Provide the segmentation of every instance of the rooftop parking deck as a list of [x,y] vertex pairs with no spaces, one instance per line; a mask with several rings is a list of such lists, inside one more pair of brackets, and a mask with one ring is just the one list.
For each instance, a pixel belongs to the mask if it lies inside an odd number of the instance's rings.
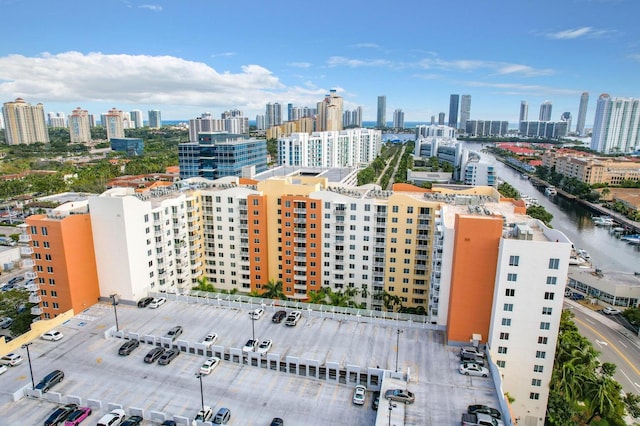
[[[64,403],[76,396],[81,404],[95,407],[89,425],[118,404],[130,414],[143,413],[146,420],[162,420],[162,416],[193,419],[200,407],[200,384],[195,375],[206,356],[199,342],[210,332],[220,335],[211,352],[224,358],[220,366],[203,379],[204,403],[218,409],[224,406],[231,410],[233,425],[265,425],[274,417],[283,417],[287,425],[362,425],[387,424],[389,417],[388,403],[382,397],[378,413],[371,408],[372,390],[406,387],[417,395],[415,404],[394,407],[391,414],[394,425],[457,425],[468,404],[485,404],[498,407],[496,391],[491,378],[461,376],[457,370],[458,362],[457,349],[445,347],[443,332],[419,326],[388,321],[376,323],[354,317],[316,316],[316,312],[303,311],[303,317],[295,327],[272,323],[271,316],[279,307],[266,306],[264,316],[253,323],[256,339],[273,339],[273,346],[267,357],[252,356],[252,360],[242,356],[241,348],[253,333],[249,307],[220,306],[204,303],[171,300],[158,309],[140,308],[118,304],[117,311],[120,333],[114,333],[114,310],[110,304],[97,304],[57,328],[66,336],[58,342],[34,341],[30,349],[35,382],[54,369],[65,371],[65,379],[45,396],[55,400],[59,392]],[[0,411],[3,425],[40,424],[56,405],[46,400],[25,398],[12,402],[12,394],[30,385],[29,368],[25,351],[21,350],[25,362],[0,376]],[[171,344],[162,337],[174,325],[184,326],[184,333],[172,343],[186,350],[167,366],[143,363],[144,355],[156,344]],[[125,339],[111,336],[139,336],[144,341],[130,356],[119,356],[117,351]],[[352,405],[353,388],[357,382],[368,385],[365,406]],[[397,357],[399,373],[395,373]]]

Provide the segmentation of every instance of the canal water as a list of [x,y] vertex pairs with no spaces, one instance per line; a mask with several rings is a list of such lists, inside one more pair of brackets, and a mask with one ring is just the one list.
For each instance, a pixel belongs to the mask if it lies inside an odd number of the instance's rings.
[[[595,226],[591,218],[596,214],[577,203],[572,202],[561,197],[546,197],[543,191],[536,188],[518,172],[498,161],[488,154],[480,153],[483,158],[494,162],[497,169],[498,177],[516,188],[521,194],[533,197],[553,215],[552,226],[561,231],[571,240],[576,248],[587,250],[591,256],[591,261],[594,267],[605,271],[640,272],[640,247],[630,245],[616,237],[611,231],[611,227]],[[480,144],[466,144],[471,151],[478,152],[481,148]]]

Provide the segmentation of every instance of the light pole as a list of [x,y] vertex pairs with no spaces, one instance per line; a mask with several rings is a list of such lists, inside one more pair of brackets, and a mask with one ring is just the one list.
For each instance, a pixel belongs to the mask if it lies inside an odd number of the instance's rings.
[[399,349],[399,340],[400,334],[404,333],[403,332],[403,330],[397,329],[397,336],[396,355],[396,361],[395,372],[398,372],[398,367]]
[[255,324],[254,326],[255,321],[255,317],[253,312],[252,311],[250,318],[251,318],[252,328],[252,340],[256,341],[255,340]]
[[203,374],[201,373],[197,373],[196,376],[200,380],[200,384],[201,400],[202,411],[204,414],[204,404],[203,389],[202,378]]
[[389,419],[388,425],[391,426],[391,417],[392,409],[397,406],[395,405],[397,404],[393,404],[390,399],[389,402]]
[[29,347],[32,343],[33,342],[29,342],[22,345],[22,349],[26,349],[27,353],[28,360],[30,372],[30,375],[32,384],[32,388],[35,388],[35,384],[33,374],[31,361],[30,356]]
[[114,308],[114,312],[116,325],[116,331],[119,331],[119,326],[118,322],[117,311],[116,307],[119,302],[119,298],[117,294],[115,293],[109,296],[112,302]]

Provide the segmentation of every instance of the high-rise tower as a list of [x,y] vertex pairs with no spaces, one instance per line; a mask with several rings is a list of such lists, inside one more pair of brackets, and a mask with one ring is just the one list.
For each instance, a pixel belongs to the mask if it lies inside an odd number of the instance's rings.
[[401,109],[397,109],[394,111],[393,122],[393,127],[396,129],[400,129],[404,128],[404,113]]
[[589,98],[589,92],[583,92],[580,99],[580,103],[578,115],[577,120],[576,131],[579,136],[584,136],[584,132],[586,116]]
[[540,108],[539,121],[551,121],[552,109],[552,102],[550,101],[545,101],[541,104]]
[[528,121],[528,102],[523,100],[522,102],[521,100],[520,111],[519,120],[520,122],[524,121]]
[[449,127],[456,129],[457,127],[458,116],[459,100],[459,94],[451,94],[450,97],[449,119],[448,123]]
[[69,116],[69,125],[70,139],[71,143],[85,143],[91,141],[91,137],[89,115],[88,111],[77,107]]
[[161,117],[161,112],[158,110],[149,110],[148,113],[149,127],[152,128],[159,128],[162,126]]
[[590,149],[606,154],[615,153],[629,153],[634,151],[640,149],[640,99],[628,98],[612,98],[607,94],[603,94],[598,98],[594,122]]
[[329,131],[342,130],[343,128],[342,124],[343,112],[343,98],[337,95],[336,89],[332,89],[329,94],[325,96],[325,99],[317,104],[316,131]]
[[460,110],[460,124],[459,128],[466,129],[466,122],[470,119],[471,101],[471,95],[462,95],[461,99]]
[[378,96],[377,113],[376,128],[384,128],[387,126],[386,117],[386,96]]
[[21,98],[17,98],[14,102],[8,102],[3,104],[3,113],[6,143],[9,145],[26,144],[30,144],[38,142],[48,143],[50,141],[45,118],[44,107],[40,102],[35,107],[28,103]]

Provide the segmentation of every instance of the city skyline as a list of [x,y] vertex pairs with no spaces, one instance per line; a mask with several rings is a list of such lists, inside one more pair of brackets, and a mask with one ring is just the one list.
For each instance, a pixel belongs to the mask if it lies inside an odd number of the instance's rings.
[[[400,31],[380,31],[381,26],[408,19],[407,10],[400,5],[383,13],[374,5],[357,1],[346,4],[330,1],[325,7],[335,11],[328,22],[323,14],[301,15],[284,2],[274,1],[264,12],[252,14],[226,3],[206,4],[190,1],[179,5],[160,0],[152,4],[133,1],[78,8],[70,4],[40,4],[36,7],[24,2],[0,1],[5,16],[11,16],[0,31],[4,43],[0,48],[0,100],[7,103],[20,96],[31,104],[44,103],[47,112],[71,113],[78,106],[97,116],[113,107],[123,110],[160,110],[164,120],[187,120],[210,110],[214,115],[230,108],[240,108],[248,118],[263,113],[267,102],[312,107],[334,88],[344,99],[345,110],[363,106],[363,121],[376,121],[378,96],[386,95],[386,117],[396,109],[403,109],[406,122],[428,122],[431,116],[447,111],[450,94],[470,94],[474,100],[470,119],[518,122],[519,104],[524,99],[534,110],[547,99],[554,104],[554,122],[566,111],[577,117],[582,92],[590,93],[586,125],[592,125],[597,97],[604,92],[614,97],[640,97],[640,88],[634,78],[640,64],[640,53],[631,2],[622,0],[578,0],[571,2],[514,5],[504,0],[482,5],[471,2],[463,5],[466,16],[489,16],[501,24],[488,27],[482,19],[452,25],[453,20],[437,19],[427,27],[407,25]],[[450,14],[443,4],[411,4],[411,16]],[[226,16],[217,22],[214,40],[208,26],[210,16]]]

